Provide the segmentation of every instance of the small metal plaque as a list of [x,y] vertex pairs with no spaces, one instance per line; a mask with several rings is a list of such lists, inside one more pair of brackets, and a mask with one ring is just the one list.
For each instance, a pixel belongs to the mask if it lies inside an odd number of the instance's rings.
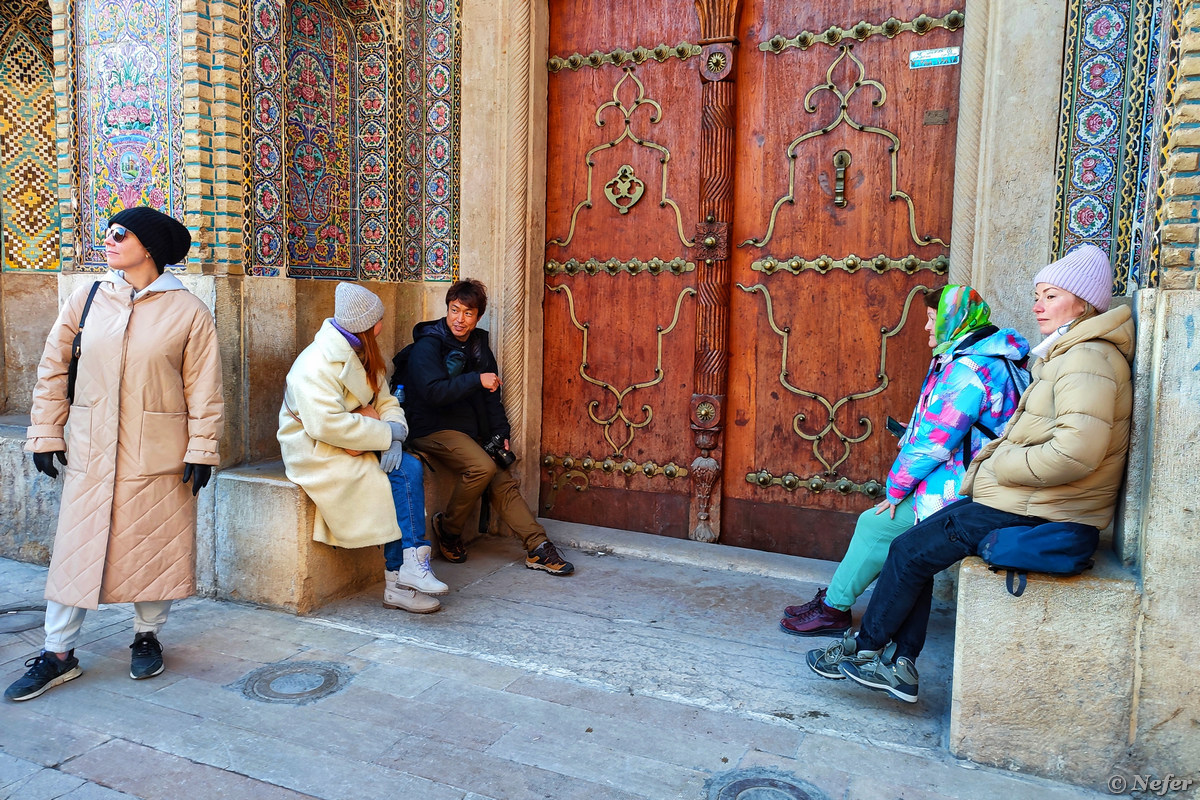
[[940,125],[947,125],[949,121],[949,109],[934,109],[924,111],[923,125],[927,126]]
[[959,63],[960,57],[960,47],[949,47],[935,49],[909,52],[909,69],[916,69],[930,67],[955,65]]

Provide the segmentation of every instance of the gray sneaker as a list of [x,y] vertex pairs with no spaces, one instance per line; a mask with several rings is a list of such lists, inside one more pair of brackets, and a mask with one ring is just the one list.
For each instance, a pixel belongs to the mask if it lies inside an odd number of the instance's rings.
[[[848,660],[863,664],[875,657],[877,651],[871,650],[857,651],[858,643],[853,632],[847,631],[841,640],[834,641],[824,648],[807,651],[805,660],[812,671],[825,678],[837,680],[845,677],[839,670],[840,664]],[[885,654],[894,653],[895,645],[890,643],[883,651]]]
[[887,692],[897,699],[911,703],[918,702],[918,675],[914,662],[906,657],[888,658],[886,650],[863,664],[848,660],[841,661],[839,668],[843,675],[869,688]]

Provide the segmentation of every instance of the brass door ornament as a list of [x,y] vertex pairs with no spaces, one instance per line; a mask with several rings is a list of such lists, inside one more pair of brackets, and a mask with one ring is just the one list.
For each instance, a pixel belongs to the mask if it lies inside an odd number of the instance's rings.
[[880,24],[873,24],[864,20],[849,28],[832,25],[822,33],[816,33],[805,30],[790,39],[778,34],[757,47],[760,51],[778,53],[790,48],[806,49],[814,44],[824,44],[836,47],[845,37],[863,41],[871,36],[882,35],[892,38],[904,32],[913,32],[922,36],[935,29],[942,28],[953,31],[963,26],[966,17],[961,10],[954,10],[937,19],[922,13],[911,21],[906,22],[893,17]]
[[834,204],[840,208],[845,207],[847,203],[845,196],[845,186],[846,170],[851,163],[852,159],[851,154],[845,150],[840,150],[833,156],[833,162],[835,173]]
[[674,57],[682,60],[701,55],[703,49],[700,45],[681,42],[673,47],[662,43],[652,48],[639,46],[629,49],[617,48],[607,53],[598,50],[586,55],[575,53],[566,57],[552,56],[548,59],[547,68],[550,73],[556,73],[565,68],[576,71],[585,66],[597,69],[606,65],[624,66],[630,63],[638,65],[652,59],[660,63]]
[[[739,282],[738,287],[748,293],[761,293],[765,299],[767,320],[771,327],[782,340],[781,370],[778,381],[788,392],[815,400],[823,407],[827,418],[816,433],[808,433],[800,426],[807,421],[805,413],[797,413],[793,418],[793,430],[801,438],[811,442],[813,454],[824,468],[824,475],[833,476],[837,474],[837,468],[849,457],[851,444],[863,442],[872,434],[873,426],[869,418],[861,416],[858,420],[864,431],[856,437],[842,431],[836,419],[837,412],[849,402],[865,399],[882,392],[890,383],[886,366],[888,340],[897,334],[903,327],[907,319],[912,302],[919,292],[924,292],[929,288],[920,284],[911,289],[905,300],[900,320],[892,329],[882,328],[879,363],[877,375],[878,384],[869,390],[850,394],[832,402],[817,392],[805,390],[790,384],[787,364],[789,347],[790,328],[780,328],[774,319],[772,298],[766,286],[758,283],[748,288]],[[835,435],[842,444],[842,455],[831,463],[820,451],[819,446],[829,434]]]
[[[661,191],[659,207],[672,207],[676,218],[678,236],[685,247],[694,247],[694,241],[688,240],[684,232],[680,209],[674,200],[668,196],[668,187],[670,151],[662,145],[640,137],[633,132],[633,116],[639,109],[646,108],[650,109],[649,124],[656,124],[661,120],[663,112],[660,103],[646,96],[645,87],[634,72],[634,67],[627,66],[614,87],[611,100],[600,105],[595,112],[595,125],[602,129],[606,124],[601,118],[606,109],[615,109],[620,112],[623,125],[622,131],[616,138],[592,148],[584,155],[587,169],[586,197],[577,204],[572,213],[569,231],[565,239],[551,239],[546,245],[567,246],[573,238],[579,212],[585,208],[592,208],[593,171],[595,166],[593,157],[597,152],[617,146],[627,140],[638,146],[656,151],[659,155],[658,160],[662,167]],[[620,93],[622,86],[631,78],[637,93],[628,105],[621,102]],[[626,213],[627,209],[620,210],[622,214]]]
[[637,178],[631,165],[625,164],[620,167],[616,176],[604,186],[605,195],[611,204],[617,208],[620,214],[625,215],[640,200],[644,192],[645,186],[644,182]]
[[[551,293],[565,293],[571,322],[582,334],[581,363],[578,372],[584,380],[611,393],[615,401],[615,407],[612,413],[606,417],[599,416],[600,401],[594,400],[589,402],[587,412],[590,420],[604,428],[604,437],[611,448],[614,457],[621,457],[632,441],[637,430],[649,425],[653,417],[652,408],[644,403],[641,407],[642,419],[636,422],[626,414],[625,399],[634,391],[654,386],[662,382],[665,376],[662,368],[663,338],[673,331],[679,321],[682,302],[685,297],[696,295],[696,290],[690,287],[682,289],[676,299],[673,318],[668,327],[656,326],[657,336],[657,356],[652,379],[636,383],[619,390],[614,386],[588,374],[588,351],[590,323],[580,323],[576,317],[573,294],[568,285],[546,286]],[[612,437],[612,429],[619,421],[624,427],[626,436],[619,445]]]
[[891,258],[882,253],[873,257],[862,257],[852,254],[840,259],[835,259],[828,255],[822,255],[812,259],[799,256],[781,259],[769,256],[752,262],[751,266],[753,270],[769,275],[782,271],[798,274],[806,270],[813,270],[823,274],[837,268],[852,274],[865,267],[879,274],[892,270],[900,270],[911,275],[920,270],[928,270],[938,275],[944,275],[948,273],[949,258],[945,255],[940,255],[930,260],[924,260],[912,254],[898,259]]
[[601,274],[616,275],[623,272],[633,275],[645,273],[656,275],[666,272],[677,275],[695,271],[696,264],[680,257],[668,260],[654,258],[644,261],[635,258],[625,261],[615,258],[604,260],[590,258],[582,262],[576,259],[570,259],[565,262],[547,260],[544,266],[544,273],[549,276],[564,274],[571,276],[582,274],[593,276]]
[[569,484],[578,492],[586,491],[590,485],[589,475],[597,470],[607,474],[619,473],[627,477],[641,474],[648,478],[662,476],[670,480],[687,477],[689,473],[687,469],[672,462],[660,466],[652,460],[639,464],[629,459],[622,462],[611,456],[599,460],[591,456],[580,457],[568,455],[560,457],[547,455],[541,460],[551,479],[551,487],[543,506],[545,510],[553,509],[558,491]]
[[765,469],[746,474],[747,482],[763,488],[779,486],[790,492],[803,488],[818,494],[829,489],[845,496],[856,491],[873,500],[881,499],[884,495],[886,486],[873,478],[860,485],[845,477],[841,477],[836,480],[827,480],[823,475],[815,474],[805,479],[791,472],[778,477]]
[[[774,203],[767,231],[761,239],[748,238],[738,246],[752,245],[761,248],[772,239],[778,213],[785,203],[795,204],[795,177],[798,147],[806,141],[829,133],[843,123],[857,131],[883,136],[889,141],[890,167],[890,189],[889,200],[903,200],[907,207],[911,239],[920,247],[936,243],[946,246],[947,242],[935,236],[920,237],[916,229],[914,204],[910,196],[898,188],[898,161],[901,142],[898,136],[885,129],[861,124],[850,117],[847,111],[850,99],[862,87],[873,87],[880,96],[872,103],[876,108],[886,104],[887,92],[882,82],[865,78],[865,65],[852,52],[850,46],[842,45],[839,54],[827,70],[825,83],[812,87],[805,96],[804,108],[807,113],[815,114],[817,110],[811,99],[820,92],[827,91],[834,95],[840,103],[837,117],[823,128],[803,134],[791,142],[786,150],[788,169],[788,191]],[[858,75],[844,92],[834,81],[833,76],[839,64],[847,58],[857,67]]]

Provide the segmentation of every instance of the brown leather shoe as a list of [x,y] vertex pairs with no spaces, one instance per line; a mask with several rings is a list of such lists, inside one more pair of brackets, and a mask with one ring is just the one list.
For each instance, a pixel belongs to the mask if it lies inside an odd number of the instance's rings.
[[835,609],[821,602],[819,607],[797,617],[786,617],[780,621],[780,626],[783,631],[792,635],[807,636],[838,636],[844,634],[850,627],[852,623],[852,612]]
[[793,605],[787,606],[784,610],[785,617],[797,617],[804,616],[819,608],[823,603],[826,596],[826,588],[819,588],[813,600],[801,605]]

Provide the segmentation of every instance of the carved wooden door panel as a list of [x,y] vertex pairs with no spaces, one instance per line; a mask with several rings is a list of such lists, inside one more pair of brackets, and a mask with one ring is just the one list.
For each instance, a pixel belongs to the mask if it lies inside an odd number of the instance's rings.
[[745,6],[742,14],[733,236],[729,380],[723,478],[722,542],[835,560],[843,555],[856,514],[876,501],[895,453],[896,439],[884,430],[887,414],[906,422],[931,355],[925,344],[923,301],[916,287],[944,285],[950,232],[958,83],[957,48],[961,41],[962,15],[946,0],[887,3],[889,19],[867,3],[762,3]]
[[692,8],[667,0],[613,3],[608,0],[557,0],[551,3],[547,234],[545,270],[541,514],[569,520],[686,536],[691,489],[688,466],[695,456],[689,422],[697,307],[694,243],[698,190],[700,138],[696,123],[699,111],[698,46],[699,26]]
[[906,419],[928,360],[919,287],[944,284],[950,229],[961,15],[945,0],[890,4],[891,18],[875,18],[870,3],[776,3],[727,0],[551,3],[551,36],[541,513],[551,517],[825,558],[841,558],[857,512],[873,504],[896,448],[883,426],[887,414]]

